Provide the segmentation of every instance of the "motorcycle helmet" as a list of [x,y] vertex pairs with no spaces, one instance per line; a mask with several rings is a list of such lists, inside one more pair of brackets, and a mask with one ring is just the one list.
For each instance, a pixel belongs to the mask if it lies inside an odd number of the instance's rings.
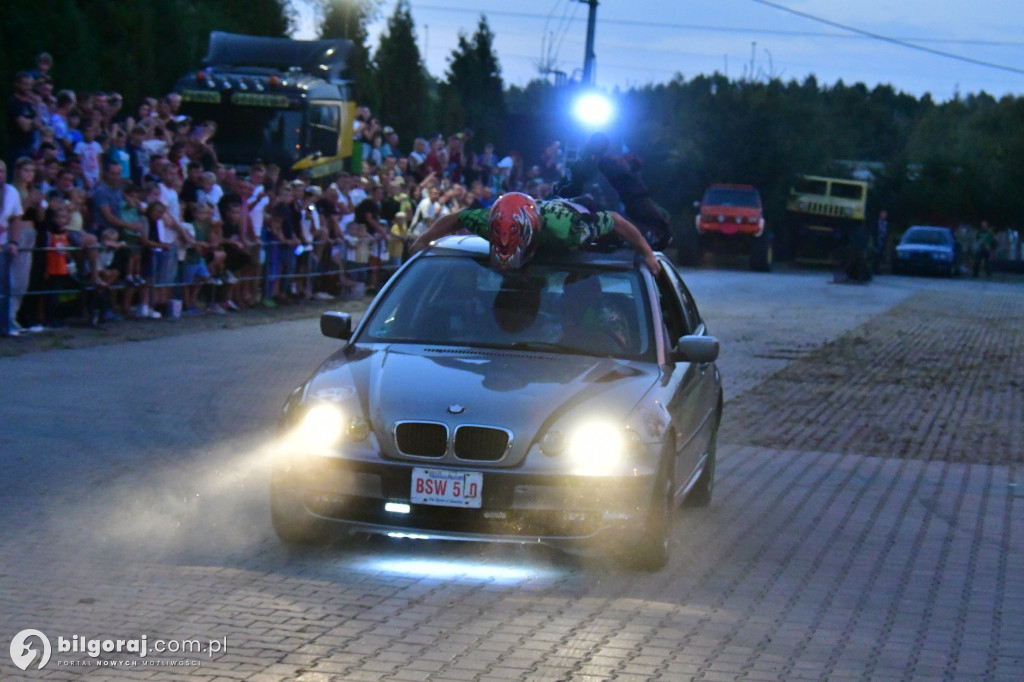
[[536,251],[541,223],[535,200],[524,193],[512,192],[501,196],[491,207],[489,219],[490,257],[492,266],[504,269],[522,267]]

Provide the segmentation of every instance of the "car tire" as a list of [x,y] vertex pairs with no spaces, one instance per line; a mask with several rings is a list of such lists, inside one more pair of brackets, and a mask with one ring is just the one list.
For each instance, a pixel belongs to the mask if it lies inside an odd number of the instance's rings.
[[270,502],[271,520],[274,531],[280,540],[288,545],[303,546],[325,544],[330,538],[325,522],[310,515],[306,509],[296,486],[285,473],[274,473],[271,478]]
[[774,259],[774,255],[772,234],[766,229],[760,236],[754,239],[751,245],[750,262],[750,266],[751,270],[759,272],[767,272],[771,271]]
[[717,441],[717,430],[710,442],[704,469],[684,500],[684,506],[692,508],[707,507],[712,500],[716,463]]
[[660,570],[668,563],[671,553],[671,541],[672,523],[675,509],[670,460],[666,459],[663,475],[657,485],[658,493],[649,508],[643,531],[643,538],[633,549],[628,558],[631,566],[635,569],[652,572]]

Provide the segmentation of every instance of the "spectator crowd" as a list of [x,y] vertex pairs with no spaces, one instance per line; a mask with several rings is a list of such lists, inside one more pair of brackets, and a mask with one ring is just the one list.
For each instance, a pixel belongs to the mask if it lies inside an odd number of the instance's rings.
[[503,191],[523,191],[544,199],[562,173],[562,150],[552,142],[535,165],[527,168],[515,150],[500,156],[489,142],[476,149],[471,130],[420,137],[405,146],[393,129],[375,119],[367,106],[358,107],[354,128],[354,167],[318,185],[256,158],[244,169],[225,166],[216,157],[216,123],[192,120],[181,112],[180,96],[146,97],[133,108],[126,108],[120,94],[57,89],[51,76],[52,58],[43,52],[32,71],[17,72],[6,110],[7,145],[0,169],[0,304],[8,301],[9,319],[0,321],[0,332],[12,336],[62,326],[68,317],[82,318],[94,325],[131,318],[154,318],[238,312],[256,306],[274,307],[308,300],[372,294],[402,262],[409,245],[439,217],[469,207],[489,207]]

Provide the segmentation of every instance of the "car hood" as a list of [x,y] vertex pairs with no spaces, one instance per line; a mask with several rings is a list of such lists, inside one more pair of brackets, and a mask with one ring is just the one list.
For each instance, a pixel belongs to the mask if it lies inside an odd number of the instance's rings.
[[307,383],[306,401],[329,400],[340,403],[349,402],[369,419],[380,446],[386,456],[399,457],[392,433],[397,421],[421,421],[445,423],[451,433],[459,425],[493,426],[513,432],[513,445],[502,465],[519,463],[535,439],[560,420],[585,415],[614,415],[624,421],[661,374],[654,364],[587,356],[519,351],[400,345],[359,346],[348,353],[338,353],[327,361]]

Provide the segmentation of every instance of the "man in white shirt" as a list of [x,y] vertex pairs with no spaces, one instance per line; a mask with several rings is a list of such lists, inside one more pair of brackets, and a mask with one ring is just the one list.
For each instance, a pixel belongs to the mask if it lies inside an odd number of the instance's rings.
[[[22,331],[15,318],[25,289],[18,287],[18,282],[12,282],[14,272],[22,270],[20,261],[27,258],[30,267],[31,261],[31,251],[26,249],[23,253],[21,239],[24,238],[21,217],[24,213],[18,192],[12,185],[6,183],[7,170],[4,162],[0,159],[0,312],[5,304],[9,305],[7,316],[0,315],[0,335],[16,336]],[[29,250],[34,245],[28,244]]]
[[266,170],[262,163],[254,163],[250,169],[248,178],[252,186],[252,193],[245,199],[246,209],[249,214],[251,227],[257,238],[263,238],[264,217],[271,197],[265,191],[264,183]]
[[422,234],[439,218],[449,212],[440,200],[440,189],[436,186],[431,186],[427,191],[427,196],[420,201],[410,223],[412,235],[418,237]]

